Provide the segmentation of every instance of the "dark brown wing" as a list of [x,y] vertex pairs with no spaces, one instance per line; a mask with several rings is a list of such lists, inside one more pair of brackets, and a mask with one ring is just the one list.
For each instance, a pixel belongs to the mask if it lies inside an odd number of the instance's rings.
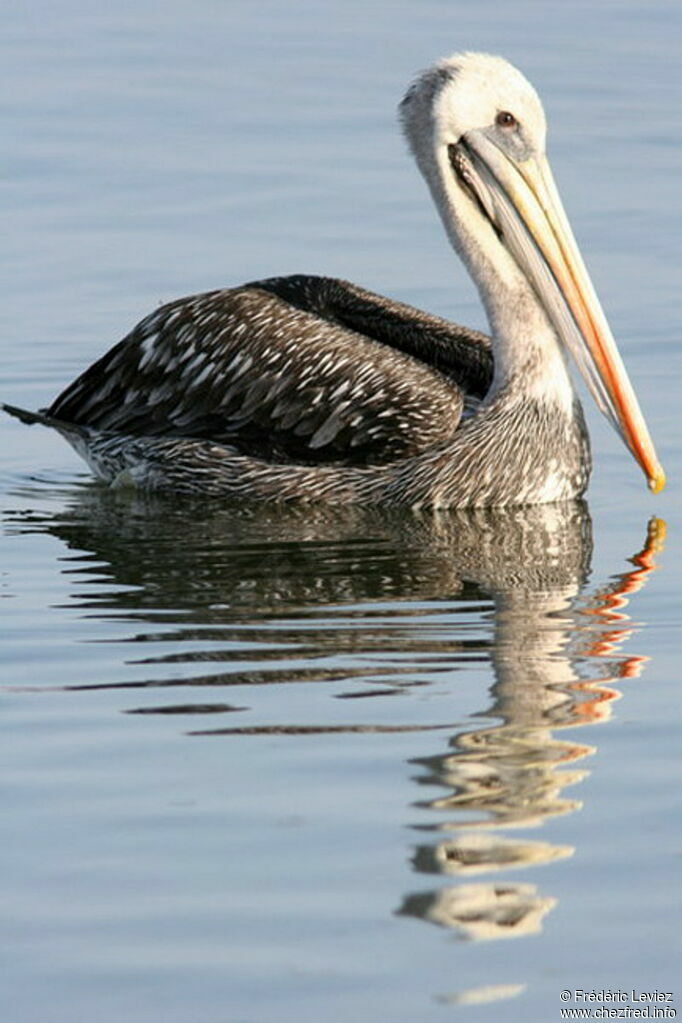
[[332,323],[336,323],[412,356],[453,380],[471,398],[482,399],[492,383],[493,368],[492,341],[488,335],[367,290],[347,281],[311,275],[293,275],[254,282],[246,287],[256,287],[279,296],[293,306],[312,313]]
[[[129,335],[89,369],[58,397],[47,413],[59,421],[137,436],[174,436],[223,442],[246,454],[277,461],[370,463],[385,462],[416,453],[451,438],[460,420],[463,398],[455,373],[448,373],[445,339],[435,332],[431,341],[415,321],[421,314],[335,280],[300,277],[259,282],[236,289],[212,292],[167,304],[141,322]],[[386,337],[401,334],[402,344],[394,346],[358,332],[368,319],[381,320],[376,304],[395,310],[403,330],[392,330],[379,323]],[[479,374],[479,363],[489,355],[484,343],[470,346],[477,355],[470,360]],[[434,367],[415,349],[435,350]],[[360,315],[353,320],[349,306],[360,301]],[[334,288],[345,301],[330,301],[329,290]]]

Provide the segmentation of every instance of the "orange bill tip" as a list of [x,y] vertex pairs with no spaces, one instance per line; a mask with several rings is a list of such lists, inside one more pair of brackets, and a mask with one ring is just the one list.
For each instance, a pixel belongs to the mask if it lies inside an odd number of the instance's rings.
[[666,476],[662,467],[658,466],[648,480],[648,486],[652,493],[657,494],[662,491],[666,484]]

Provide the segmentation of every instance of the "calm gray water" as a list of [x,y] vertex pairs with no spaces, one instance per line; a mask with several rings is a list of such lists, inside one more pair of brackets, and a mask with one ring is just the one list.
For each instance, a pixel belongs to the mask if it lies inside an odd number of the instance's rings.
[[475,293],[449,249],[396,128],[394,108],[412,74],[437,56],[463,47],[503,53],[522,67],[544,96],[551,124],[551,157],[568,211],[639,392],[671,483],[653,499],[624,447],[589,409],[597,466],[587,505],[460,515],[254,508],[134,498],[101,490],[58,437],[5,420],[0,425],[3,707],[2,1018],[10,1023],[146,1023],[314,1021],[559,1021],[563,989],[673,991],[678,1012],[680,862],[680,610],[679,275],[680,269],[679,8],[666,0],[548,5],[526,2],[328,3],[225,0],[5,4],[1,36],[4,203],[1,398],[39,407],[157,303],[180,295],[281,272],[314,271],[341,276],[479,327],[484,325]]

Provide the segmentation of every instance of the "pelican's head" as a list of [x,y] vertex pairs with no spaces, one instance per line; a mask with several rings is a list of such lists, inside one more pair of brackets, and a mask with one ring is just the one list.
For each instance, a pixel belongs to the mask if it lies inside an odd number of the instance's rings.
[[[546,121],[542,104],[534,88],[514,66],[500,57],[477,53],[463,53],[441,60],[421,74],[409,88],[400,106],[400,116],[407,139],[418,161],[435,149],[455,144],[469,132],[477,130],[491,134],[504,147],[511,145],[521,154],[521,148],[544,154],[546,135]],[[515,124],[500,116],[506,113],[513,114]]]
[[654,493],[663,488],[665,478],[625,369],[572,234],[545,155],[546,123],[543,107],[535,90],[519,71],[503,59],[486,54],[464,53],[442,60],[422,74],[409,89],[399,108],[405,135],[438,206],[448,234],[476,280],[490,313],[498,291],[514,289],[521,279],[528,284],[557,335],[572,354],[595,399],[643,469]]

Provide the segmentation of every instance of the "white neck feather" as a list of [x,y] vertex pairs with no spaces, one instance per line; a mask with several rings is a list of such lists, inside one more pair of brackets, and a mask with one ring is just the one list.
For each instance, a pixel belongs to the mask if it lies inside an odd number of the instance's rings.
[[448,118],[442,109],[444,90],[439,90],[437,68],[424,76],[411,100],[409,114],[403,111],[403,124],[407,138],[421,172],[428,185],[451,244],[466,266],[478,289],[487,314],[494,343],[495,375],[488,401],[508,384],[521,399],[530,396],[559,406],[570,412],[575,397],[563,353],[556,334],[530,283],[510,253],[500,241],[493,228],[455,178],[439,125]]
[[570,412],[574,398],[574,393],[564,355],[555,331],[529,282],[471,198],[463,191],[454,178],[446,152],[435,154],[431,151],[430,158],[418,160],[451,243],[467,268],[477,287],[487,314],[494,345],[495,374],[488,400],[492,400],[497,392],[510,384],[519,398],[530,397],[556,404]]

